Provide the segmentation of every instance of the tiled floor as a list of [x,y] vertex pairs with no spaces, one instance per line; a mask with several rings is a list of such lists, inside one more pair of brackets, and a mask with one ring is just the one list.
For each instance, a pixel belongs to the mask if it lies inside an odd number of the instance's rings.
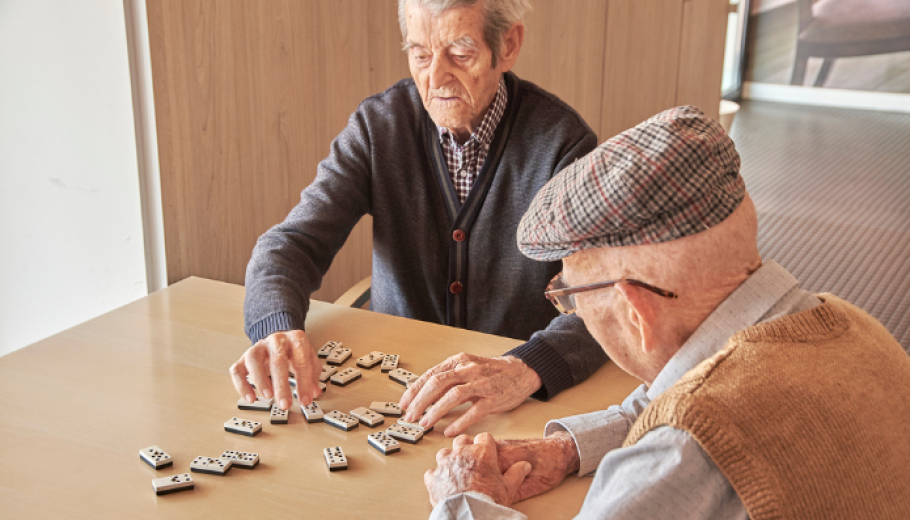
[[759,247],[764,258],[775,260],[800,279],[804,288],[816,292],[831,292],[861,307],[882,322],[910,353],[910,115],[745,101],[730,131],[743,160],[742,173],[759,212]]

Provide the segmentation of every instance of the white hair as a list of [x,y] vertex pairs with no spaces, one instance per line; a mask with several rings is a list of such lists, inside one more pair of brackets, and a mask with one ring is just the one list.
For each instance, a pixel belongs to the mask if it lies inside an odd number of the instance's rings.
[[460,7],[470,6],[482,1],[484,8],[484,23],[483,32],[485,41],[492,51],[492,66],[496,66],[501,53],[505,34],[516,22],[522,22],[524,15],[532,8],[528,0],[398,0],[398,16],[402,37],[405,42],[403,48],[407,50],[407,42],[406,5],[410,2],[428,9],[435,17],[447,10]]

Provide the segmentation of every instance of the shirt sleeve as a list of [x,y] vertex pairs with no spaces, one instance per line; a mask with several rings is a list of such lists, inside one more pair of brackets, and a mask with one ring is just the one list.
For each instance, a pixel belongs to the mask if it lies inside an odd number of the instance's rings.
[[300,200],[283,222],[273,227],[258,239],[247,267],[245,283],[246,291],[244,310],[247,336],[254,343],[276,331],[287,330],[303,330],[311,294],[319,288],[324,275],[353,228],[363,215],[370,212],[371,166],[369,137],[364,118],[359,108],[350,118],[347,126],[332,143],[329,156],[318,164],[315,181],[302,191]]
[[633,446],[611,451],[601,462],[577,519],[650,520],[663,518],[680,520],[714,518],[748,520],[747,511],[730,483],[696,441],[687,432],[666,426],[652,430]]
[[[582,382],[609,360],[602,348],[586,329],[582,320],[577,315],[560,315],[551,320],[546,329],[534,333],[527,342],[505,353],[521,359],[541,377],[542,386],[532,397],[545,401],[562,391]],[[575,143],[568,147],[552,175],[554,175],[594,149],[597,144],[596,136],[590,131],[586,131]]]
[[450,497],[443,501],[439,502],[433,510],[429,518],[431,520],[483,520],[487,519],[494,520],[527,520],[527,516],[513,509],[497,504],[487,495],[475,492],[467,492]]
[[572,436],[578,449],[580,466],[578,475],[582,476],[594,472],[605,455],[610,451],[621,447],[636,419],[650,403],[646,385],[641,385],[626,398],[622,404],[612,406],[605,410],[560,419],[549,422],[545,428],[544,437],[558,431],[568,431]]

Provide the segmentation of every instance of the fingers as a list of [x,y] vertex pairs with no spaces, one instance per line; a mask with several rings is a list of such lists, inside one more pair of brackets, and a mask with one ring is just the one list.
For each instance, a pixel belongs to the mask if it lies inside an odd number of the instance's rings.
[[461,353],[447,359],[426,371],[413,383],[403,395],[399,402],[399,406],[408,412],[405,416],[406,421],[413,422],[420,417],[424,410],[437,399],[448,387],[440,387],[439,376],[446,374],[452,374],[458,365],[470,361],[469,355]]
[[229,370],[235,388],[241,397],[250,403],[254,402],[256,399],[254,390],[247,380],[248,371],[246,368],[242,358],[234,363]]
[[487,400],[480,400],[466,410],[464,414],[451,424],[444,430],[444,435],[449,437],[458,435],[484,418],[490,411]]
[[289,337],[293,344],[290,359],[290,365],[296,375],[298,399],[304,405],[310,404],[312,400],[321,394],[318,384],[319,376],[321,372],[321,363],[304,331],[295,331]]
[[531,464],[525,461],[521,461],[512,465],[503,475],[503,480],[510,502],[514,502],[519,500],[519,490],[522,484],[530,473],[532,468]]
[[[424,417],[420,419],[419,424],[426,427],[433,425],[450,411],[454,408],[468,401],[478,401],[480,386],[482,385],[468,383],[450,388],[436,403]],[[454,436],[464,431],[464,428],[453,427],[446,428],[446,436]],[[470,424],[476,423],[482,416],[470,419]],[[470,407],[466,415],[471,413],[474,407]],[[486,410],[475,410],[475,414]],[[459,421],[464,420],[463,416]]]
[[472,440],[469,436],[465,435],[460,435],[453,440],[453,450],[461,447],[467,445],[473,444]]
[[250,382],[258,389],[265,398],[271,398],[274,396],[272,388],[272,383],[270,379],[270,371],[268,366],[269,348],[267,345],[268,338],[267,338],[250,347],[243,356],[242,360],[249,373]]
[[282,410],[289,410],[292,399],[292,396],[288,379],[289,363],[289,358],[292,347],[287,339],[282,336],[270,350],[269,363],[269,367],[271,374],[272,388],[277,403]]

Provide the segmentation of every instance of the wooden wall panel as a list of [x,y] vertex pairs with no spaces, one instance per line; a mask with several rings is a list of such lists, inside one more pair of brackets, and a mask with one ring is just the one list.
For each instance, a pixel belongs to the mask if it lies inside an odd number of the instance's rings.
[[606,21],[606,33],[603,104],[599,137],[603,140],[635,125],[662,110],[675,106],[683,0],[609,0]]
[[[316,164],[327,155],[330,144],[361,100],[408,75],[397,28],[395,0],[364,0],[340,2],[257,0],[148,0],[148,8],[159,143],[169,283],[194,275],[241,284],[252,247],[260,234],[286,216],[304,187],[315,178]],[[346,246],[337,257],[318,297],[332,299],[359,278],[369,276],[371,240],[369,217],[355,228]]]
[[719,118],[719,101],[723,70],[724,48],[729,9],[729,0],[685,0],[684,5],[676,105],[690,104],[699,106],[706,114],[715,119]]
[[595,132],[600,135],[602,100],[604,85],[603,78],[606,11],[608,3],[603,0],[561,0],[557,1],[535,1],[531,12],[527,15],[525,41],[518,61],[514,69],[519,77],[529,80],[556,95],[578,111]]

